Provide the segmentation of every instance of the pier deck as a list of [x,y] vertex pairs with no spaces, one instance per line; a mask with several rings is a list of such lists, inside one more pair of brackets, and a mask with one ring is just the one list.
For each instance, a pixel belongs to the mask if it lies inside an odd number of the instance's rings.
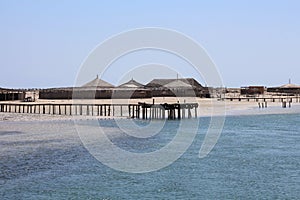
[[58,104],[54,103],[50,104],[35,103],[31,103],[0,103],[0,112],[19,113],[43,114],[58,115],[66,115],[99,116],[124,117],[140,119],[170,119],[170,120],[197,117],[197,113],[198,103],[187,103],[179,104],[181,103],[167,104],[168,103],[160,104],[149,104],[141,102],[137,104]]

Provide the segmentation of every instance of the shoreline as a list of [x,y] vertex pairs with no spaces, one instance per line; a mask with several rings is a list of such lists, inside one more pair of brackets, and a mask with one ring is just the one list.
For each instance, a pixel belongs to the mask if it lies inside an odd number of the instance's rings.
[[[282,108],[280,102],[268,102],[268,108],[258,108],[258,102],[249,102],[245,101],[241,102],[237,101],[219,101],[216,99],[190,98],[180,98],[166,97],[164,98],[156,98],[154,103],[178,103],[176,102],[184,103],[197,102],[199,105],[197,112],[198,117],[225,116],[257,115],[280,114],[287,114],[300,113],[300,103],[293,103],[291,108]],[[128,116],[105,116],[65,115],[42,114],[20,113],[16,113],[0,112],[0,122],[19,122],[42,121],[48,122],[55,121],[64,121],[83,120],[87,120],[124,119],[128,119]],[[134,99],[129,101],[127,100],[115,100],[107,99],[105,100],[84,100],[79,102],[84,103],[122,103],[127,102],[131,103],[144,102],[149,103],[153,101],[152,99]],[[70,103],[74,101],[68,100],[47,101],[44,100],[40,101],[32,102],[37,104],[42,102],[47,103]],[[18,102],[9,102],[12,103],[20,103]]]

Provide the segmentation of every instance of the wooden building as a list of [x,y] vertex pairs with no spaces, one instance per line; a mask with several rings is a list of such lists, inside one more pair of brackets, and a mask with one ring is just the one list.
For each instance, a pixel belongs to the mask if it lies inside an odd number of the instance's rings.
[[194,79],[192,78],[182,78],[180,79],[154,79],[145,86],[146,88],[151,89],[153,97],[178,96],[176,97],[210,97],[210,95],[209,91],[207,87],[204,87]]
[[250,86],[246,87],[241,87],[241,91],[240,89],[241,95],[261,95],[265,93],[265,87],[263,86]]
[[109,83],[105,81],[98,78],[98,75],[96,78],[80,87],[74,87],[56,88],[44,89],[39,91],[39,98],[42,99],[112,99],[110,98],[117,99],[143,98],[162,97],[210,97],[209,91],[207,87],[204,87],[200,84],[193,78],[181,79],[155,79],[146,85],[139,83],[133,79],[116,87]]
[[286,84],[278,87],[273,87],[267,88],[267,92],[273,93],[290,94],[294,94],[299,95],[300,93],[300,86],[298,85],[293,84],[289,83],[290,84]]
[[112,91],[114,87],[113,85],[105,81],[98,78],[98,75],[96,78],[80,87],[72,87],[56,88],[52,88],[40,90],[39,94],[39,98],[42,99],[110,99],[112,95]]
[[0,101],[6,101],[19,100],[23,101],[25,98],[25,94],[26,94],[24,90],[8,89],[4,88],[0,88]]
[[150,89],[144,88],[146,87],[142,84],[138,82],[133,79],[132,79],[127,82],[122,84],[115,88],[113,90],[112,98],[115,99],[127,99],[144,98],[152,98],[152,93]]

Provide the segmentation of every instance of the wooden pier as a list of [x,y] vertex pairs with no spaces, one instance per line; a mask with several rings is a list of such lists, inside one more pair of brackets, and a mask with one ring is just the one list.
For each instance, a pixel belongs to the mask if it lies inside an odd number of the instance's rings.
[[127,117],[130,118],[142,119],[146,120],[149,119],[168,119],[170,120],[197,117],[197,113],[198,103],[187,103],[181,104],[177,103],[171,104],[163,103],[165,104],[149,104],[145,103],[131,104],[48,104],[26,103],[0,103],[0,112],[19,113],[43,114],[54,115],[72,115],[79,116],[77,115],[86,116]]
[[294,102],[292,101],[299,103],[300,101],[300,97],[298,96],[292,97],[288,96],[290,97],[227,97],[222,99],[222,100],[233,101],[246,101],[251,102],[249,101],[258,102],[285,102],[283,101]]

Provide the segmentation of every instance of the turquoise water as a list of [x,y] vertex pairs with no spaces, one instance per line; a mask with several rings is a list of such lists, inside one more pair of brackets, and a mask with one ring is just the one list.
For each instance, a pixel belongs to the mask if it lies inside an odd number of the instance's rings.
[[[148,173],[134,174],[116,171],[102,164],[89,154],[80,141],[72,122],[0,122],[0,199],[300,199],[300,114],[286,114],[281,115],[235,116],[227,117],[223,132],[216,146],[208,156],[202,159],[198,158],[199,150],[204,138],[209,118],[201,119],[200,128],[193,143],[183,156],[169,166],[157,171]],[[173,138],[173,134],[178,126],[179,121],[169,121],[165,127],[165,133],[158,134],[149,141],[115,134],[111,139],[115,143],[125,149],[139,151],[151,151],[165,144]],[[99,124],[112,130],[116,126],[113,120],[103,120]],[[87,122],[86,126],[88,131],[89,124]],[[138,120],[136,123],[145,123]]]

